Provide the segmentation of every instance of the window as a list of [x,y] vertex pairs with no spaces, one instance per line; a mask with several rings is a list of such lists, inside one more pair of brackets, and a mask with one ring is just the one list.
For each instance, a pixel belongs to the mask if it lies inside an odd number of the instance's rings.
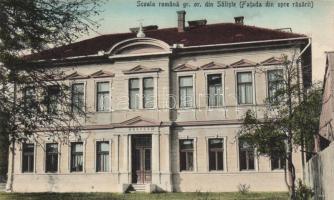
[[239,140],[239,156],[240,170],[253,170],[255,169],[254,148],[245,141],[241,140]]
[[209,170],[223,170],[224,168],[224,152],[223,143],[224,145],[223,139],[216,138],[214,139],[209,139]]
[[286,161],[283,156],[282,156],[278,154],[274,154],[271,158],[271,166],[272,170],[283,169],[285,168]]
[[192,76],[187,76],[183,77],[179,77],[179,94],[180,108],[188,108],[193,106],[193,80]]
[[193,140],[191,139],[183,139],[179,141],[180,147],[180,171],[192,171],[194,167],[193,148]]
[[47,89],[46,103],[47,105],[47,112],[51,114],[56,114],[57,112],[58,100],[60,93],[60,88],[57,86],[48,86]]
[[33,87],[27,87],[25,88],[24,89],[24,96],[25,108],[28,109],[32,109],[32,110],[36,109],[36,97],[35,88]]
[[78,172],[83,171],[83,143],[79,142],[77,143],[72,143],[71,146],[71,171],[74,172]]
[[208,93],[208,106],[211,107],[217,107],[222,106],[223,101],[222,90],[222,78],[221,74],[215,74],[213,75],[208,75],[207,77],[207,81],[208,89],[207,87]]
[[129,82],[129,108],[132,109],[138,109],[139,107],[139,79],[135,78],[136,79],[130,79]]
[[57,172],[58,170],[58,144],[56,143],[49,143],[47,144],[46,145],[46,172]]
[[143,107],[146,108],[153,108],[154,104],[154,95],[153,93],[154,89],[153,82],[153,78],[149,77],[151,78],[144,78],[143,81]]
[[252,73],[250,72],[241,72],[237,73],[237,86],[238,104],[252,104],[253,102],[253,90],[252,77]]
[[110,83],[108,82],[100,82],[98,83],[97,84],[97,97],[96,95],[97,101],[96,108],[98,112],[103,111],[109,111],[110,101],[110,97],[109,93],[110,87]]
[[34,144],[23,144],[23,148],[22,163],[22,172],[33,172],[34,170]]
[[270,102],[278,101],[280,96],[281,95],[275,93],[283,88],[283,70],[271,70],[267,72],[268,82],[268,98]]
[[78,112],[84,110],[84,83],[74,83],[76,84],[72,84],[72,111],[74,112]]
[[109,142],[102,141],[104,142],[97,142],[97,153],[96,168],[97,172],[105,172],[109,171]]

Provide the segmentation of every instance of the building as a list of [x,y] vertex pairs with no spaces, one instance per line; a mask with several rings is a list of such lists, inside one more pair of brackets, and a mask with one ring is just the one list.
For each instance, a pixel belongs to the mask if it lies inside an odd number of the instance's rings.
[[[281,54],[297,55],[300,61],[295,64],[301,72],[300,80],[306,88],[311,84],[311,56],[310,39],[304,35],[244,25],[244,17],[236,17],[234,23],[207,24],[206,20],[189,21],[186,27],[185,11],[178,11],[178,28],[160,29],[156,26],[138,27],[128,33],[105,35],[31,55],[30,59],[61,66],[67,74],[73,90],[80,91],[77,98],[82,100],[86,110],[94,113],[86,121],[80,137],[71,139],[69,146],[45,140],[43,148],[32,143],[23,145],[16,149],[12,190],[18,192],[123,192],[131,186],[138,190],[154,191],[154,190],[190,192],[201,191],[237,191],[240,184],[249,184],[251,191],[287,191],[284,179],[283,161],[278,158],[256,157],[255,150],[236,138],[245,112],[249,109],[254,110],[259,118],[263,113],[264,101],[272,92],[267,86],[276,82],[269,77],[283,68]],[[299,178],[302,173],[300,152],[296,151],[294,157],[296,165],[296,173]]]

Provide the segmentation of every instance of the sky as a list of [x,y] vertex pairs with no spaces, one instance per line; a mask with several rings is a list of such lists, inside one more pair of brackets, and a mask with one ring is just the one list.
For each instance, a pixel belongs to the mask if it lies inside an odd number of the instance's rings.
[[[262,7],[258,8],[254,7],[239,8],[239,4],[244,0],[222,0],[222,2],[236,2],[236,8],[218,7],[218,0],[171,0],[173,2],[179,2],[180,7],[159,7],[158,2],[170,2],[170,0],[143,0],[140,2],[155,3],[155,7],[137,7],[138,0],[103,0],[105,1],[100,8],[101,12],[100,15],[94,18],[100,25],[98,29],[90,34],[79,39],[81,40],[105,34],[129,32],[129,28],[138,26],[141,21],[145,25],[157,25],[161,28],[173,27],[177,27],[177,18],[176,11],[183,10],[187,11],[186,20],[207,19],[207,24],[215,23],[234,22],[234,16],[245,16],[244,24],[249,25],[274,29],[283,28],[291,28],[293,32],[304,34],[312,38],[313,81],[323,81],[325,66],[325,51],[334,51],[334,0],[268,0],[274,4],[274,8]],[[291,7],[293,2],[298,2],[313,3],[313,8],[304,7],[300,8]],[[277,3],[289,3],[289,7],[279,8]],[[214,7],[205,7],[206,2],[214,3]],[[183,3],[188,3],[191,7],[183,8]],[[194,7],[194,3],[200,3],[202,7]],[[258,0],[264,6],[267,0]],[[258,1],[255,0],[245,0],[249,3]]]

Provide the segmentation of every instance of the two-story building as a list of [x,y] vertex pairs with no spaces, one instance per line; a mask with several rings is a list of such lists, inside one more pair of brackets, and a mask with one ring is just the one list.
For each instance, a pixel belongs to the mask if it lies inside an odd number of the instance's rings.
[[[136,190],[155,190],[188,192],[203,191],[219,192],[224,191],[237,191],[240,184],[250,185],[250,191],[287,191],[284,179],[284,159],[257,156],[255,150],[238,138],[238,131],[242,124],[242,118],[248,109],[254,110],[260,119],[265,106],[264,100],[273,93],[272,86],[277,83],[273,75],[283,70],[282,55],[299,57],[295,65],[301,71],[300,82],[307,88],[311,82],[311,56],[310,39],[305,35],[244,25],[242,17],[236,17],[234,23],[207,24],[206,20],[189,21],[186,27],[185,11],[178,11],[178,27],[161,29],[156,26],[134,28],[128,33],[104,35],[31,55],[29,59],[58,66],[68,74],[68,79],[75,94],[74,101],[90,113],[81,131],[79,138],[74,138],[67,144],[58,143],[47,139],[42,144],[26,143],[16,148],[13,165],[14,169],[12,190],[18,192],[123,192],[131,186]],[[302,173],[300,152],[296,151],[294,155],[296,173],[299,178]]]

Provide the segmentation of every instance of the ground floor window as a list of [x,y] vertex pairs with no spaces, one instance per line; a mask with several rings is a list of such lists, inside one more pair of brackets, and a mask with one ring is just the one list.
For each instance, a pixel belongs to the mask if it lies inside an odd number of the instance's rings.
[[273,155],[271,158],[271,166],[272,170],[283,169],[285,168],[286,161],[284,157],[279,155]]
[[180,171],[193,171],[194,167],[194,155],[193,157],[194,152],[193,143],[193,139],[183,139],[179,141],[180,149]]
[[240,170],[254,170],[255,168],[255,155],[254,157],[255,152],[253,147],[245,141],[243,140],[239,140],[239,158]]
[[81,142],[77,142],[75,143],[71,143],[71,171],[74,172],[79,172],[83,171],[83,143]]
[[27,172],[33,172],[34,170],[34,144],[23,144],[22,162],[22,172],[26,173]]
[[105,172],[109,171],[109,142],[107,141],[100,141],[102,142],[97,142],[97,149],[96,153],[97,155],[96,164],[96,168],[97,172]]
[[209,170],[223,170],[224,168],[224,157],[223,153],[224,153],[223,143],[224,143],[223,139],[219,138],[214,138],[216,139],[210,139],[208,140],[209,152]]
[[47,144],[46,145],[46,172],[57,172],[58,170],[58,144],[56,143],[49,143]]

